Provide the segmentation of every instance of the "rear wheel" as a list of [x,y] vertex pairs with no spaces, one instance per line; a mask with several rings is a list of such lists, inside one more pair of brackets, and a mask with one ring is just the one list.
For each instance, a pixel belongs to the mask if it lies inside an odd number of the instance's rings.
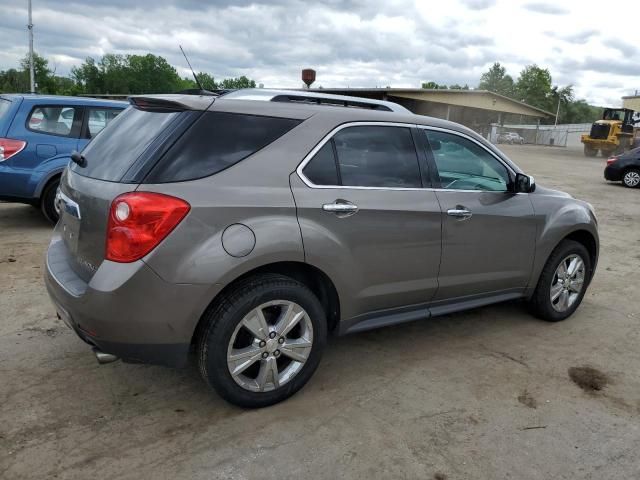
[[598,151],[598,149],[593,148],[588,145],[585,144],[584,147],[584,152],[585,156],[590,157],[594,157],[597,155]]
[[58,221],[60,213],[59,208],[56,202],[56,195],[59,187],[60,179],[56,178],[48,183],[44,189],[40,201],[40,210],[48,221],[55,224]]
[[625,186],[629,188],[638,188],[640,185],[640,169],[630,169],[624,172],[622,181]]
[[590,259],[587,249],[580,243],[570,240],[565,240],[558,245],[549,258],[540,276],[536,290],[530,302],[533,313],[540,318],[552,322],[564,320],[574,313],[583,299],[591,270]]
[[205,323],[198,342],[199,365],[202,376],[224,399],[239,406],[252,408],[263,407],[280,402],[294,394],[306,384],[318,366],[326,341],[327,330],[325,313],[317,297],[304,285],[288,277],[270,274],[254,277],[240,283],[213,306],[203,319]]

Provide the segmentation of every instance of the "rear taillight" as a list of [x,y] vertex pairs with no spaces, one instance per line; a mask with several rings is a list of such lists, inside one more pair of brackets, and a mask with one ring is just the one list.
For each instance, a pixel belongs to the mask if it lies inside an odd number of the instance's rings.
[[24,141],[4,138],[0,138],[0,161],[4,161],[10,158],[18,153],[24,149],[27,143]]
[[610,165],[618,160],[620,158],[617,156],[612,156],[607,159],[607,165]]
[[148,192],[132,192],[120,195],[112,201],[108,222],[105,259],[112,261],[126,263],[135,261],[143,257],[158,245],[180,222],[190,210],[190,204],[178,198],[161,194]]

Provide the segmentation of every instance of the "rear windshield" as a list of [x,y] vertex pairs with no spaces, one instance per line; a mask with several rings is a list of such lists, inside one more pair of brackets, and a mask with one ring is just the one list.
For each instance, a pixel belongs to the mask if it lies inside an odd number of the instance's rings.
[[173,146],[153,169],[145,180],[145,183],[162,183],[191,180],[215,174],[237,163],[273,142],[300,123],[300,120],[284,118],[217,112],[206,112],[196,122]]
[[0,119],[2,119],[7,111],[8,111],[11,105],[11,101],[3,98],[0,98]]
[[75,163],[71,163],[71,170],[81,175],[101,180],[112,181],[120,181],[132,165],[149,146],[167,127],[180,112],[157,112],[145,111],[129,107],[108,124],[85,148],[82,153],[86,160],[86,167],[81,167]]

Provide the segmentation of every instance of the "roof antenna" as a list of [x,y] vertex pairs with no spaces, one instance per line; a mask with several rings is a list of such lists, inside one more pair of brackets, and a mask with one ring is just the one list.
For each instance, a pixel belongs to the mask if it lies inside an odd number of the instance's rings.
[[196,83],[199,88],[201,92],[206,90],[202,87],[202,86],[190,63],[188,58],[185,53],[181,45],[179,45],[179,47],[186,61],[190,68]]

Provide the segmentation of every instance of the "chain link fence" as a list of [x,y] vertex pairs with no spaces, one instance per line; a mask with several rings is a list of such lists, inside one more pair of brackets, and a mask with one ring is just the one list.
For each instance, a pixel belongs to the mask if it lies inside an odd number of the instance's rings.
[[591,124],[567,124],[554,126],[552,125],[502,125],[493,124],[489,138],[492,143],[525,144],[570,147],[577,147],[581,146],[580,135],[590,132]]

